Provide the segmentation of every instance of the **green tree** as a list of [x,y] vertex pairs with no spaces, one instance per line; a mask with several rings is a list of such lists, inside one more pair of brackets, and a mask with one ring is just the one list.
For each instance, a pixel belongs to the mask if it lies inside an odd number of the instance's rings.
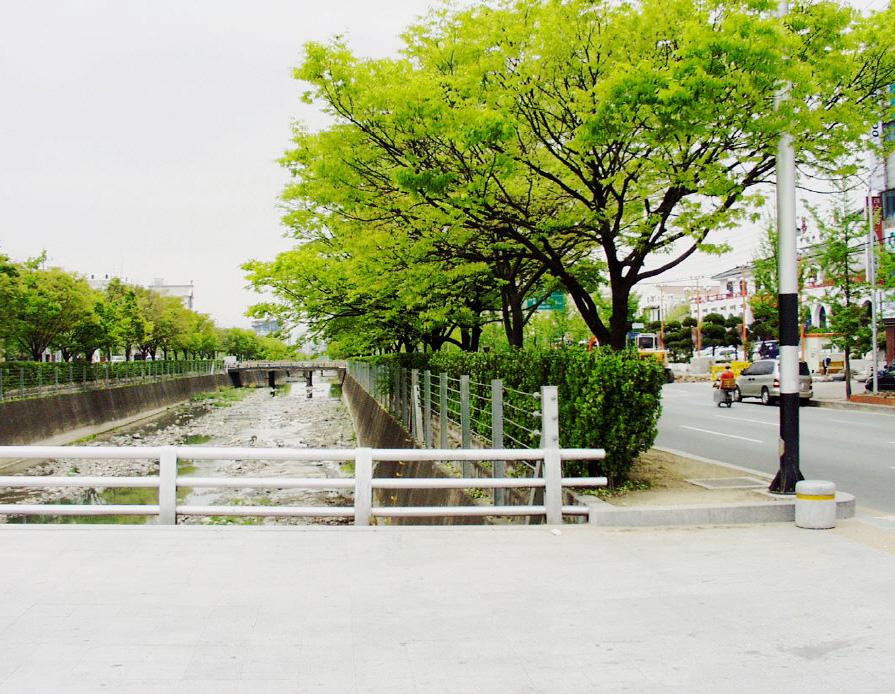
[[11,308],[10,328],[14,342],[35,361],[40,361],[44,352],[61,336],[71,331],[92,313],[92,291],[86,281],[57,268],[41,269],[39,265],[42,259],[26,262],[21,268],[16,302]]
[[866,239],[866,224],[861,210],[853,207],[846,192],[842,190],[825,212],[809,206],[809,211],[820,231],[821,241],[816,260],[826,279],[832,282],[832,287],[825,294],[825,300],[831,304],[830,327],[835,334],[830,341],[844,352],[846,397],[851,398],[851,358],[856,349],[856,337],[862,323],[866,319],[861,300],[869,295],[869,288],[861,261],[861,241]]
[[7,350],[15,335],[14,331],[15,307],[19,300],[21,271],[19,265],[13,262],[8,256],[0,254],[0,357],[4,357]]
[[703,318],[701,330],[702,330],[702,343],[704,347],[711,347],[713,356],[717,347],[721,347],[728,346],[726,320],[723,315],[716,313],[709,313]]
[[[405,56],[396,60],[360,61],[340,42],[309,45],[297,76],[313,85],[309,99],[319,99],[338,122],[328,133],[351,143],[360,154],[334,164],[352,172],[345,182],[353,211],[364,208],[367,220],[386,214],[412,228],[459,229],[493,233],[495,241],[538,262],[563,284],[599,342],[621,348],[626,343],[628,298],[635,284],[669,270],[698,251],[721,252],[709,239],[710,232],[735,226],[758,200],[754,193],[773,170],[779,132],[793,133],[801,166],[830,171],[855,150],[869,124],[883,116],[873,95],[895,79],[890,10],[865,19],[852,10],[827,3],[799,5],[784,20],[774,17],[767,2],[699,2],[695,0],[649,0],[636,4],[574,0],[562,3],[521,0],[435,14],[407,32]],[[598,254],[604,260],[613,310],[608,319],[573,272],[577,259]],[[305,216],[333,200],[311,190],[298,210]],[[792,98],[775,110],[774,98],[783,82],[792,83]]]

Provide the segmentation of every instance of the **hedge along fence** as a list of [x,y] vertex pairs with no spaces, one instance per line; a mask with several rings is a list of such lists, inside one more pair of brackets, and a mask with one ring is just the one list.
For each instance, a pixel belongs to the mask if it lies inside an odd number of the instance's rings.
[[[651,447],[657,434],[657,424],[661,409],[661,389],[665,381],[664,369],[656,360],[640,358],[633,350],[616,352],[606,349],[598,349],[591,352],[573,348],[553,350],[517,350],[506,352],[474,353],[448,351],[431,354],[402,354],[371,358],[373,362],[408,368],[427,369],[434,373],[445,372],[455,378],[468,373],[471,381],[471,400],[481,408],[490,408],[490,393],[484,390],[491,379],[501,379],[506,389],[505,403],[513,404],[516,396],[524,398],[523,393],[515,394],[512,389],[524,392],[537,392],[541,385],[557,385],[559,389],[560,423],[560,443],[562,447],[583,448],[603,447],[607,454],[605,460],[588,463],[569,463],[565,469],[572,475],[606,475],[611,487],[624,482],[638,456]],[[487,430],[477,432],[487,437]]]
[[213,369],[222,368],[224,362],[211,360],[150,360],[148,361],[104,362],[89,363],[76,361],[70,362],[0,362],[0,400],[48,387],[75,385],[89,385],[93,383],[211,373]]

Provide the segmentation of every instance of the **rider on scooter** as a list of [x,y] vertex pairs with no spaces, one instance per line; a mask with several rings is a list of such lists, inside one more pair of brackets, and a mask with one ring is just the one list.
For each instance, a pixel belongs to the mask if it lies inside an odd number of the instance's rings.
[[731,365],[725,365],[724,371],[719,375],[719,387],[723,396],[723,402],[729,407],[734,399],[733,395],[736,390],[736,377],[730,366]]

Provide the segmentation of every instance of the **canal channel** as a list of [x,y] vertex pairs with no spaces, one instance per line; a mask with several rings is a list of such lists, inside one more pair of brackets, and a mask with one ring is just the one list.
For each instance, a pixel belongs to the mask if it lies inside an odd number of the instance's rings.
[[[101,446],[205,446],[279,448],[342,448],[355,446],[355,435],[349,415],[342,402],[339,383],[317,378],[311,388],[303,380],[273,389],[263,388],[226,389],[200,396],[150,420],[78,442],[82,445]],[[197,489],[179,488],[179,502],[188,505],[277,506],[351,505],[351,493],[345,490]],[[206,477],[224,476],[279,477],[342,477],[354,474],[348,464],[331,461],[278,461],[184,460],[179,463],[179,474]],[[157,489],[110,489],[56,488],[39,490],[0,490],[0,503],[40,503],[157,504]],[[158,461],[106,460],[70,460],[62,459],[41,462],[20,473],[30,475],[136,476],[158,474]],[[177,522],[196,524],[339,524],[351,521],[335,518],[298,518],[180,517]],[[123,523],[152,522],[150,518],[106,516],[36,517],[9,516],[4,519],[9,523],[64,522]]]

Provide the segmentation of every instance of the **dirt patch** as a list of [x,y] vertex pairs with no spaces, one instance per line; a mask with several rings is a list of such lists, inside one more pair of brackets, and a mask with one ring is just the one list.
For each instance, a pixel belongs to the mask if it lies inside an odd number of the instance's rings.
[[604,498],[608,503],[619,506],[671,506],[675,505],[749,503],[762,502],[772,503],[776,500],[759,490],[741,489],[725,489],[711,490],[689,483],[688,479],[748,477],[767,482],[764,478],[723,466],[707,463],[653,449],[641,456],[632,471],[631,478],[648,483],[649,488],[635,490]]

